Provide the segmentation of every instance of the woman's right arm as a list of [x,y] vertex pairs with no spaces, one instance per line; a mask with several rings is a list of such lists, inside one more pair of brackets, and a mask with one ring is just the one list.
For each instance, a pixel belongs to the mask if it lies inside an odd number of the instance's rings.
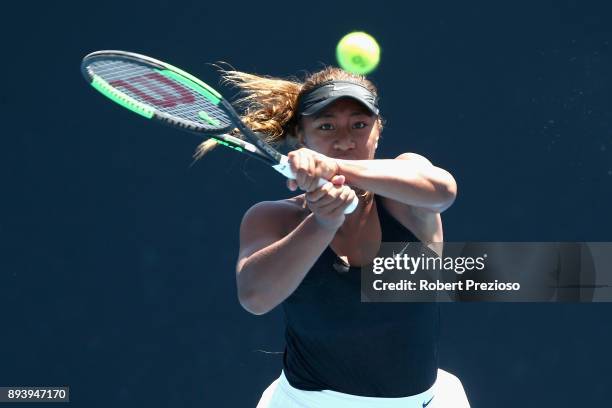
[[240,251],[236,270],[238,295],[241,305],[248,311],[257,315],[267,313],[288,297],[296,289],[315,262],[334,237],[337,228],[325,226],[317,221],[313,213],[310,214],[286,235],[286,224],[278,221],[290,219],[282,214],[296,211],[292,204],[281,202],[264,202],[254,206],[244,216],[240,230]]
[[[252,207],[243,218],[240,231],[240,252],[236,270],[239,301],[244,308],[254,314],[263,314],[271,310],[293,293],[324,250],[330,243],[345,219],[344,211],[352,202],[355,197],[355,192],[344,184],[344,176],[334,176],[331,182],[308,191],[305,195],[307,206],[312,212],[301,221],[296,214],[295,205],[285,202],[265,202]],[[310,177],[299,177],[299,187],[304,189],[310,181]],[[296,221],[287,230],[292,218]]]

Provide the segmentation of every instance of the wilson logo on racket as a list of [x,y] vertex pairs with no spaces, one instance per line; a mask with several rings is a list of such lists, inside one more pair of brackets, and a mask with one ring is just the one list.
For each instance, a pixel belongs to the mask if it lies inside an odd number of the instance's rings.
[[[195,102],[195,97],[188,89],[156,72],[138,76],[132,78],[115,80],[108,83],[115,88],[122,88],[139,97],[143,100],[157,107],[169,108],[174,107],[180,104],[189,104]],[[168,87],[175,91],[176,94],[170,93]]]

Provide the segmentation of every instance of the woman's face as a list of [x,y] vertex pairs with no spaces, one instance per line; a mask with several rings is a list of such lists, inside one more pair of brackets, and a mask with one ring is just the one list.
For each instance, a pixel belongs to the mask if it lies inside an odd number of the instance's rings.
[[336,101],[315,115],[302,117],[301,129],[299,135],[301,142],[308,148],[332,158],[360,160],[373,159],[380,133],[378,122],[378,116],[373,114],[358,101],[348,98],[344,98]]

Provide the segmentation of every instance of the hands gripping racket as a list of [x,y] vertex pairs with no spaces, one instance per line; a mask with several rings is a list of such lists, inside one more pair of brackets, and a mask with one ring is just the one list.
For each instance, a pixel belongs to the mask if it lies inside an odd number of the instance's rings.
[[[84,58],[81,65],[81,71],[90,84],[100,92],[120,105],[149,119],[155,119],[174,127],[214,139],[220,144],[263,161],[288,178],[295,179],[295,174],[291,171],[287,158],[261,139],[243,123],[238,114],[231,105],[213,88],[190,74],[173,66],[146,56],[129,52],[112,50],[93,52]],[[248,142],[227,134],[236,127]],[[352,213],[359,203],[357,197],[345,211],[346,214]],[[319,186],[325,184],[327,180],[319,180]]]

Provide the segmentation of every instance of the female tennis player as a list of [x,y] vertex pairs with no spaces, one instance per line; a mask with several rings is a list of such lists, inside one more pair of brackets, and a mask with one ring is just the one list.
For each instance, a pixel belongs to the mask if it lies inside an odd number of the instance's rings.
[[[366,78],[329,67],[306,78],[304,82],[263,77],[235,71],[225,73],[227,80],[247,94],[240,102],[247,105],[243,119],[253,130],[266,134],[272,143],[292,138],[302,147],[288,154],[290,164],[297,176],[288,182],[289,189],[304,192],[290,199],[260,202],[249,209],[242,220],[237,268],[237,287],[240,303],[250,313],[261,315],[282,304],[286,320],[286,346],[281,374],[263,393],[257,408],[303,407],[314,408],[372,407],[457,408],[469,407],[462,385],[456,377],[438,368],[437,353],[439,311],[436,303],[361,303],[360,298],[360,266],[369,263],[376,255],[382,242],[443,242],[443,232],[440,214],[454,202],[457,188],[453,176],[418,154],[404,153],[393,159],[374,159],[382,128],[376,87]],[[343,214],[357,194],[360,204],[350,216]],[[209,148],[209,144],[202,145],[199,156]],[[320,178],[330,181],[318,188]]]

